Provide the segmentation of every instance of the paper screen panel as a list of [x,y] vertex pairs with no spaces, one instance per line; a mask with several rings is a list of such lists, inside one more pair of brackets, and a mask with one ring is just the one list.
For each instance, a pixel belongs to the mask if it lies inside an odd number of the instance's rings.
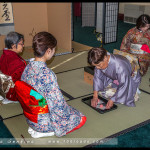
[[115,3],[105,3],[105,20],[104,27],[105,25],[104,31],[105,29],[104,38],[104,42],[105,44],[109,43],[114,42],[117,40],[117,30],[118,14],[118,4],[117,2]]
[[82,24],[83,28],[85,26],[92,26],[90,27],[95,26],[95,17],[96,19],[95,14],[95,9],[96,3],[95,2],[89,3],[85,2],[85,4],[83,1],[82,6]]

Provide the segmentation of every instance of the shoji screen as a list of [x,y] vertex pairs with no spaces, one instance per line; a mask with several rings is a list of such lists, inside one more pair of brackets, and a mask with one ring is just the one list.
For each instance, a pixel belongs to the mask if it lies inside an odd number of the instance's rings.
[[103,27],[104,21],[103,23],[104,17],[104,3],[100,2],[98,2],[97,5],[97,12],[96,25],[96,32],[102,33],[103,31]]
[[82,2],[82,26],[95,26],[96,19],[95,16],[96,10],[95,12],[96,8],[95,10],[96,6],[96,3],[94,2],[88,3],[90,2]]
[[103,22],[104,27],[103,36],[104,40],[103,42],[104,44],[114,42],[118,41],[117,40],[117,32],[118,16],[118,2],[115,2],[111,3],[107,2],[105,3],[104,4],[104,24]]

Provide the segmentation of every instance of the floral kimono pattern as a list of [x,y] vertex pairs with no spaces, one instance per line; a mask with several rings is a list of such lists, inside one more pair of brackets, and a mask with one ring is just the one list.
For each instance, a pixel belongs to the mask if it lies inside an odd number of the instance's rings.
[[140,72],[142,76],[145,75],[148,69],[149,64],[150,60],[150,53],[136,54],[131,52],[134,50],[132,48],[131,50],[131,45],[134,44],[139,44],[143,45],[144,44],[148,45],[149,49],[150,47],[150,32],[149,30],[145,32],[142,32],[135,27],[131,29],[130,29],[124,37],[121,44],[120,50],[126,52],[131,53],[137,57],[139,59],[140,71]]
[[36,123],[33,122],[27,118],[26,119],[30,127],[39,132],[55,132],[56,136],[60,137],[67,134],[70,131],[80,124],[81,118],[84,115],[80,112],[74,108],[68,105],[65,100],[58,85],[56,76],[54,72],[51,69],[47,68],[46,63],[39,61],[31,61],[27,66],[24,71],[22,75],[21,80],[25,82],[31,86],[40,94],[46,99],[49,111],[49,113],[41,114],[38,115],[38,122]]

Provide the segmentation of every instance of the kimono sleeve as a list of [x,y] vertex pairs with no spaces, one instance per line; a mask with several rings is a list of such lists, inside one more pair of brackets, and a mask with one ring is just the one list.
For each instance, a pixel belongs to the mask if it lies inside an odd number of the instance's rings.
[[101,71],[101,70],[95,68],[94,71],[93,85],[93,90],[96,91],[103,91],[105,87],[104,85],[104,81],[103,83],[105,77],[103,76],[105,76]]
[[121,103],[125,103],[129,98],[129,96],[132,101],[133,99],[133,94],[132,89],[131,76],[126,74],[127,73],[122,73],[121,75],[121,72],[118,76],[118,80],[119,84],[116,92],[111,99],[112,101]]
[[25,68],[25,66],[21,66],[20,68],[16,69],[14,73],[10,76],[12,76],[12,79],[14,83],[19,80],[20,80],[23,72]]
[[121,44],[120,49],[122,51],[128,52],[130,49],[132,37],[133,36],[132,29],[130,29],[124,37]]

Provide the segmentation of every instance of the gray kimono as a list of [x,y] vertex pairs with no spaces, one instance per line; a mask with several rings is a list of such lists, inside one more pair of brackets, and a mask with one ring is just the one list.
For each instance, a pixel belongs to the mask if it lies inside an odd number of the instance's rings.
[[[112,83],[112,86],[116,87],[116,92],[111,98],[111,100],[115,103],[119,103],[124,104],[131,107],[135,106],[134,99],[134,97],[141,81],[141,77],[139,71],[137,73],[134,77],[131,76],[132,72],[132,70],[130,62],[124,57],[120,55],[118,55],[110,54],[110,58],[109,63],[107,68],[103,70],[101,69],[97,69],[95,66],[94,72],[93,87],[94,91],[104,91],[105,88],[111,83]],[[114,84],[113,81],[118,79],[119,85]]]

